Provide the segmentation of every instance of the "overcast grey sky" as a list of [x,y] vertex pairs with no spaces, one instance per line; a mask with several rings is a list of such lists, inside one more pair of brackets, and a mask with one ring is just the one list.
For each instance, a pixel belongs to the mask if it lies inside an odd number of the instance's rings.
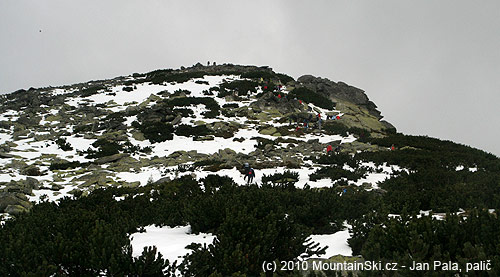
[[244,1],[229,0],[225,1],[162,1],[88,0],[82,1],[52,0],[0,0],[0,93],[11,92],[21,88],[64,85],[96,79],[102,79],[162,68],[173,68],[211,61],[272,66],[277,71],[286,73],[296,78],[306,73],[348,83],[365,90],[371,100],[375,102],[387,120],[404,133],[424,135],[447,139],[477,147],[500,156],[500,123],[500,1],[492,0],[471,1],[453,0],[412,1],[396,0],[294,1],[290,0]]

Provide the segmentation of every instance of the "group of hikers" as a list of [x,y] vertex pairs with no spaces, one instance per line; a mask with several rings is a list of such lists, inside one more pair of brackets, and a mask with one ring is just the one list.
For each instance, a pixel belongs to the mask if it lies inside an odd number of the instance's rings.
[[[313,122],[317,123],[315,125],[320,131],[322,126],[323,120],[321,113],[318,112],[316,115],[316,120],[313,121],[313,109],[311,106],[307,106],[308,117],[306,118],[300,117],[296,115],[290,115],[289,120],[290,125],[295,124],[296,121],[296,131],[300,131],[302,126],[305,132],[312,126],[310,126]],[[278,101],[282,101],[282,98],[286,102],[288,99],[288,94],[282,92],[283,88],[281,84],[275,86],[273,92],[278,94],[274,96],[276,96]],[[340,114],[334,115],[326,114],[326,120],[340,120],[341,118]],[[303,104],[302,100],[298,99],[295,96],[292,101],[297,102],[301,105]],[[266,90],[268,89],[268,85],[264,85],[262,89]],[[263,80],[261,77],[261,83]]]
[[[316,116],[315,120],[313,120],[313,114],[309,113],[309,114],[307,118],[302,118],[295,115],[291,115],[289,118],[289,123],[290,125],[295,124],[295,118],[296,120],[296,126],[295,130],[300,131],[302,126],[305,132],[306,131],[310,128],[312,123],[315,122],[315,126],[321,131],[323,122],[323,119],[320,113],[317,113]],[[339,115],[333,116],[335,115],[326,115],[326,120],[340,120],[340,116]]]
[[335,154],[339,154],[341,150],[341,146],[340,144],[335,147],[335,148],[334,150],[331,144],[329,144],[326,149],[326,154],[329,155],[330,155],[335,152]]
[[[251,184],[253,181],[255,177],[255,170],[249,166],[249,163],[245,162],[247,163],[244,163],[243,171],[244,179],[247,183],[247,184]],[[341,150],[341,146],[340,144],[338,145],[334,148],[333,147],[330,143],[328,146],[327,144],[326,153],[327,155],[331,155],[332,153],[339,154]]]

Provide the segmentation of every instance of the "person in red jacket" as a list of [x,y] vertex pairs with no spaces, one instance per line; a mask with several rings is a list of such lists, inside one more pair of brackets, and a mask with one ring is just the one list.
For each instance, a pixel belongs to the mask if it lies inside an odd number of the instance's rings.
[[330,155],[332,153],[333,149],[331,145],[328,145],[326,149],[327,156],[328,155]]
[[338,114],[336,117],[336,120],[340,120],[340,116]]
[[255,177],[255,172],[253,168],[250,168],[247,175],[248,179],[247,184],[251,184],[253,180]]

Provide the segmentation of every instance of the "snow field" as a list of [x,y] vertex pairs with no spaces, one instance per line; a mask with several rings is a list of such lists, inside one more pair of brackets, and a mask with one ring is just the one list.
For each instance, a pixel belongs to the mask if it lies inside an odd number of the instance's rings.
[[349,224],[344,223],[345,229],[337,232],[333,234],[319,235],[311,235],[310,237],[312,242],[319,243],[319,247],[329,246],[328,247],[323,255],[314,255],[309,258],[323,258],[327,259],[331,257],[336,255],[351,256],[352,254],[352,250],[348,244],[348,240],[351,236],[349,229],[353,226],[347,225]]
[[[141,256],[144,247],[155,246],[160,254],[171,262],[177,261],[178,265],[184,259],[181,257],[193,251],[184,248],[192,243],[211,244],[215,238],[215,235],[203,233],[197,234],[192,234],[190,226],[178,226],[173,228],[168,226],[160,227],[151,225],[145,227],[145,232],[141,233],[139,232],[131,234],[130,237],[134,257]],[[321,235],[310,235],[312,243],[319,243],[319,247],[328,246],[324,255],[314,255],[309,258],[329,258],[335,255],[341,255],[348,256],[352,255],[352,251],[346,242],[350,237],[348,229],[352,226],[346,225],[346,229],[333,234]]]
[[[142,141],[136,140],[128,133],[130,143],[143,147],[152,147],[152,153],[147,155],[143,154],[132,155],[136,158],[151,158],[155,156],[167,156],[177,151],[186,151],[195,150],[199,153],[212,154],[228,148],[240,153],[249,154],[256,150],[257,141],[250,138],[257,137],[274,140],[278,137],[259,134],[257,130],[257,124],[249,124],[247,118],[239,117],[226,117],[221,115],[214,119],[203,118],[202,113],[207,110],[204,105],[194,105],[190,107],[195,114],[191,117],[182,119],[181,124],[194,125],[196,121],[202,121],[206,123],[235,121],[245,127],[238,130],[233,137],[227,139],[216,137],[211,141],[194,141],[193,139],[175,135],[173,140],[152,144],[148,140]],[[122,85],[111,88],[113,95],[109,92],[102,92],[86,97],[68,97],[64,103],[74,107],[80,107],[83,102],[91,105],[106,104],[109,111],[116,112],[123,111],[131,105],[139,105],[152,96],[166,90],[172,94],[179,89],[190,91],[189,97],[207,97],[203,92],[226,81],[242,80],[239,76],[207,76],[179,84],[173,83],[158,85],[138,83],[133,91],[124,91]],[[134,256],[139,256],[145,246],[156,245],[160,253],[171,261],[180,261],[182,256],[188,253],[186,246],[193,242],[210,244],[215,237],[210,234],[192,234],[189,226],[171,228],[167,226],[163,227],[147,226],[144,233],[135,233],[131,235]],[[64,137],[74,150],[64,152],[53,142],[24,139],[15,142],[20,146],[15,147],[11,153],[24,159],[29,165],[44,154],[54,154],[58,157],[70,161],[86,162],[92,161],[81,156],[76,152],[87,150],[95,140],[72,135]],[[176,167],[149,166],[137,172],[118,172],[113,176],[108,176],[116,181],[134,182],[139,181],[142,186],[165,177],[173,178],[194,173],[198,180],[212,174],[231,177],[238,185],[247,185],[238,168],[224,169],[214,172],[199,170],[192,172],[178,172]],[[331,187],[334,181],[329,178],[312,181],[308,177],[319,168],[306,160],[300,169],[289,169],[282,167],[256,170],[256,177],[253,182],[261,185],[263,176],[289,171],[299,173],[299,180],[295,185],[302,189],[306,184],[314,188]],[[88,173],[77,175],[62,173],[62,179],[55,183],[65,187],[58,191],[50,190],[45,186],[38,190],[33,190],[33,195],[28,197],[31,202],[40,202],[45,194],[48,201],[56,201],[66,196],[82,182],[74,180]],[[327,253],[321,257],[326,258],[337,254],[351,255],[351,250],[346,243],[350,235],[346,229],[333,234],[311,236],[312,240],[323,246],[328,245]],[[292,139],[304,142],[316,139],[321,143],[329,143],[336,141],[349,144],[357,139],[351,135],[347,136],[306,133],[300,136],[282,136],[281,139]],[[392,171],[384,167],[383,173],[373,173],[354,183],[359,186],[364,182],[376,183],[389,177]],[[26,177],[14,170],[10,172],[0,172],[0,182],[24,179]],[[46,175],[33,177],[46,184],[52,182],[55,174],[48,170],[48,164],[44,161],[43,165],[39,166],[41,170],[46,171]],[[58,114],[59,109],[51,109],[42,115],[41,125],[51,128],[60,122],[46,120],[47,116]],[[17,111],[10,110],[0,115],[0,120],[14,121],[19,118]],[[327,114],[335,113],[342,116],[340,111],[322,109],[309,103],[315,113],[319,111],[324,121]],[[221,106],[228,103],[236,103],[225,98],[212,97]],[[7,133],[0,133],[0,144],[11,140],[11,135]],[[265,123],[275,127],[285,126],[288,124],[277,123],[274,117]],[[66,94],[73,92],[63,89],[53,89],[52,95]],[[255,98],[237,102],[240,107],[249,106]],[[125,125],[130,126],[133,121],[137,120],[137,116],[125,117]],[[74,125],[70,124],[63,129],[72,131]],[[233,141],[234,138],[245,138],[243,142]],[[10,159],[0,159],[0,163],[10,161]],[[280,147],[286,147],[288,143],[283,143]],[[197,83],[197,81],[203,81],[209,84]],[[263,92],[259,87],[257,93]],[[148,106],[154,105],[153,100]],[[106,164],[100,168],[107,168]]]
[[192,251],[184,248],[192,243],[211,244],[215,236],[208,234],[201,233],[199,234],[191,234],[191,229],[189,225],[187,226],[179,226],[174,228],[166,226],[162,227],[150,226],[145,226],[145,233],[134,233],[130,235],[130,238],[133,251],[133,256],[136,257],[141,255],[144,247],[151,246],[156,246],[159,253],[171,262],[177,261],[178,263],[182,262],[182,257]]

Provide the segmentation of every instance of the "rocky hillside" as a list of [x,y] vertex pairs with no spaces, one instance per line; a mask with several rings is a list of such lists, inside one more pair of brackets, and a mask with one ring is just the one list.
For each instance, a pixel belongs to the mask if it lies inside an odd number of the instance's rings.
[[[157,70],[152,72],[65,86],[20,90],[0,97],[0,254],[0,275],[69,276],[123,275],[220,276],[259,276],[264,262],[289,261],[302,265],[278,270],[282,275],[305,276],[359,275],[359,271],[310,270],[314,262],[386,261],[401,264],[400,275],[415,275],[407,269],[413,261],[452,261],[465,270],[467,263],[490,260],[492,276],[500,274],[500,224],[495,209],[500,208],[500,158],[464,145],[423,136],[410,136],[395,132],[395,127],[382,119],[381,113],[362,90],[346,84],[308,75],[295,79],[266,67],[232,65],[204,66],[198,64],[189,68]],[[244,175],[246,163],[256,172],[250,184]],[[422,271],[423,275],[436,276],[436,271]],[[449,274],[459,274],[462,270],[454,269]]]
[[[22,90],[3,96],[0,108],[0,189],[0,211],[12,214],[27,210],[43,196],[53,200],[69,195],[87,194],[94,189],[107,186],[137,187],[150,182],[170,179],[188,172],[201,178],[210,172],[238,171],[246,162],[263,174],[273,172],[277,169],[304,169],[308,172],[301,179],[301,185],[324,186],[324,180],[311,181],[308,175],[318,169],[310,159],[325,154],[327,144],[342,145],[341,152],[387,150],[356,140],[361,136],[381,137],[395,128],[381,119],[380,113],[362,90],[348,85],[306,75],[296,81],[287,75],[275,73],[267,67],[229,65],[205,66],[199,64],[190,68],[175,70],[158,70],[153,72],[60,87]],[[317,122],[322,121],[320,130]]]

